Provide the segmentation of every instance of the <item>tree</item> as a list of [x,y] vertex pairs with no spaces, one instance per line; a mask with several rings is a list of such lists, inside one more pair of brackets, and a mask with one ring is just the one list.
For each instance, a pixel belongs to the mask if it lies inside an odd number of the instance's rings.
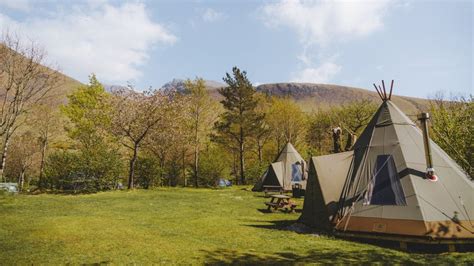
[[447,102],[443,95],[439,94],[436,98],[430,101],[430,111],[432,116],[431,123],[431,138],[472,177],[474,177],[474,116],[474,99],[472,95],[468,98],[462,97],[453,97]]
[[[89,84],[81,87],[68,96],[68,104],[61,107],[61,111],[69,120],[66,129],[67,134],[74,142],[73,151],[64,151],[62,155],[68,157],[63,160],[57,152],[49,159],[49,177],[60,181],[61,187],[71,189],[71,187],[63,184],[71,183],[73,190],[95,191],[107,189],[112,189],[116,187],[119,179],[119,174],[121,169],[117,141],[108,131],[111,125],[110,113],[112,112],[112,107],[110,103],[111,96],[107,93],[102,85],[95,76],[91,74]],[[63,170],[55,168],[65,167],[63,165],[69,159],[74,160],[74,164],[69,165]]]
[[145,146],[149,152],[158,157],[161,171],[161,179],[169,185],[177,185],[180,176],[183,180],[185,186],[187,184],[186,173],[186,167],[189,163],[188,157],[188,152],[192,143],[193,136],[190,130],[190,122],[187,103],[188,99],[184,96],[179,94],[174,94],[170,100],[161,102],[160,119],[155,127],[152,128],[147,136],[144,140]]
[[251,146],[256,146],[256,152],[258,160],[258,169],[262,166],[264,162],[264,147],[268,142],[272,136],[272,132],[267,119],[267,115],[272,105],[272,99],[262,94],[256,94],[255,97],[258,102],[255,112],[260,116],[266,118],[262,122],[260,127],[256,128],[254,133],[251,139],[256,144]]
[[44,99],[49,92],[61,84],[61,77],[56,70],[44,66],[45,62],[45,52],[34,43],[26,45],[17,37],[7,32],[2,35],[0,49],[0,84],[0,137],[2,140],[2,155],[0,167],[0,176],[3,177],[3,171],[5,164],[9,142],[13,134],[19,126],[18,118],[26,113],[37,103]]
[[30,123],[35,127],[40,151],[39,176],[38,184],[40,188],[43,188],[45,184],[44,175],[45,162],[49,145],[50,145],[52,139],[54,139],[61,131],[62,124],[62,120],[57,110],[49,105],[45,104],[40,104],[35,109],[35,114],[31,118],[32,122]]
[[307,118],[305,114],[301,109],[298,104],[291,99],[286,97],[284,98],[273,98],[272,100],[270,109],[265,119],[277,143],[277,154],[281,147],[288,142],[290,142],[296,145],[300,142],[304,141],[307,128]]
[[190,120],[190,127],[193,137],[193,147],[194,153],[193,170],[194,186],[198,188],[199,172],[199,153],[203,142],[209,134],[213,124],[217,117],[217,108],[214,103],[214,101],[210,98],[209,93],[206,88],[205,81],[201,78],[196,78],[193,82],[189,79],[185,81],[185,85],[187,97],[187,105],[188,116]]
[[143,93],[135,92],[131,85],[128,90],[117,90],[111,100],[112,107],[111,126],[111,132],[116,136],[121,139],[121,143],[132,152],[129,165],[128,189],[134,188],[134,172],[140,146],[145,138],[161,120],[161,106],[170,106],[164,103],[173,99],[172,95],[164,95],[157,91],[144,91]]
[[8,164],[9,166],[5,174],[11,177],[15,177],[19,185],[19,191],[23,191],[25,184],[27,172],[30,172],[31,168],[33,164],[35,155],[38,151],[38,143],[31,131],[26,131],[13,137],[12,146],[12,151],[8,159]]
[[246,72],[234,67],[231,74],[227,73],[223,79],[228,86],[219,90],[219,92],[224,98],[221,102],[225,110],[220,116],[220,120],[216,122],[214,127],[216,131],[215,140],[224,144],[236,146],[239,154],[240,178],[240,183],[245,184],[245,159],[246,145],[248,140],[258,129],[262,127],[264,116],[255,112],[258,102],[255,96],[256,91],[247,77]]
[[336,116],[337,122],[341,125],[344,130],[348,131],[353,134],[360,135],[361,131],[365,128],[370,121],[377,109],[377,105],[370,100],[364,99],[362,100],[357,100],[348,104],[343,105],[340,109],[336,109],[337,117]]
[[68,104],[61,107],[62,113],[69,119],[70,123],[66,126],[66,130],[70,138],[77,141],[81,148],[87,150],[91,150],[107,141],[110,136],[107,130],[111,124],[111,120],[109,114],[111,111],[110,96],[105,90],[101,83],[97,79],[95,75],[91,75],[89,79],[89,85],[78,88],[74,93],[67,96],[68,100]]
[[334,123],[334,113],[330,110],[325,111],[323,110],[318,110],[309,117],[309,124],[308,133],[306,137],[308,145],[312,147],[311,154],[314,155],[323,155],[329,153],[331,149],[331,132],[332,128],[331,128]]

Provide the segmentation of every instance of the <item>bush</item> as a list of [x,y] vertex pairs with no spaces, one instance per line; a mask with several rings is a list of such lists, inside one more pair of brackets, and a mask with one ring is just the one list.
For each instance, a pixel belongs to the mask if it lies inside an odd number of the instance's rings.
[[47,160],[45,170],[45,177],[46,187],[66,192],[79,193],[87,193],[113,189],[116,188],[119,181],[122,168],[119,157],[115,152],[103,150],[92,153],[91,152],[71,151],[59,151],[50,155]]
[[199,168],[199,182],[201,186],[215,186],[218,179],[223,178],[229,179],[231,168],[232,162],[227,153],[223,151],[217,147],[210,147],[206,150],[202,151],[200,155]]
[[162,185],[161,178],[162,174],[162,170],[159,166],[159,162],[155,158],[149,157],[140,157],[137,161],[135,171],[135,178],[136,184],[140,187],[147,189],[153,187]]

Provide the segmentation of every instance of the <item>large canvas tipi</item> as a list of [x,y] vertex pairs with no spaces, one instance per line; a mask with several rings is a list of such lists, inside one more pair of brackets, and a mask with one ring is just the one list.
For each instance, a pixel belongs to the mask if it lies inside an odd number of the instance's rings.
[[299,183],[304,190],[306,187],[306,180],[305,176],[306,168],[306,164],[303,158],[296,150],[292,144],[288,142],[280,152],[277,158],[269,167],[252,189],[254,191],[264,191],[265,186],[280,187],[283,191],[288,191],[292,190],[292,183]]
[[[470,241],[474,240],[474,183],[470,178],[440,147],[430,140],[424,142],[423,132],[390,100],[390,96],[381,93],[383,102],[354,146],[353,152],[311,158],[309,178],[303,212],[300,221],[311,226],[326,229],[333,228],[338,231],[363,235],[374,235],[412,237],[430,240]],[[427,145],[430,155],[425,152]],[[429,158],[432,165],[427,166]]]

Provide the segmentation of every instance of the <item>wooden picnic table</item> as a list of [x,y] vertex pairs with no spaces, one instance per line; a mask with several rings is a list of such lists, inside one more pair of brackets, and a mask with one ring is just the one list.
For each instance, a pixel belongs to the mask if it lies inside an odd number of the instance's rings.
[[290,212],[294,212],[295,207],[296,209],[297,204],[291,201],[291,197],[286,195],[277,194],[275,195],[271,195],[271,201],[269,202],[264,202],[267,206],[267,210],[271,211],[275,211],[279,209],[284,209]]
[[265,197],[269,197],[270,193],[276,193],[283,194],[284,190],[283,189],[281,186],[276,186],[264,185],[263,187],[264,189]]

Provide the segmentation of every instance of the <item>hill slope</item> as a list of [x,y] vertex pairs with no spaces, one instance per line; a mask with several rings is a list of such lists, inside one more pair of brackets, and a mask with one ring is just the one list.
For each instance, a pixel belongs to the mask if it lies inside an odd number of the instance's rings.
[[[376,92],[358,88],[344,86],[324,84],[298,83],[276,83],[274,84],[264,84],[257,87],[257,91],[270,95],[282,96],[289,96],[296,100],[302,107],[306,111],[315,110],[321,108],[326,108],[351,102],[355,100],[366,99],[379,103],[381,100]],[[424,99],[393,95],[392,98],[393,102],[406,113],[413,116],[421,110],[425,110],[428,105],[428,100]]]
[[[261,93],[281,97],[289,96],[299,103],[304,111],[310,112],[314,110],[323,109],[352,102],[356,100],[367,99],[379,104],[381,100],[376,92],[370,90],[345,86],[326,84],[300,83],[272,83],[270,84],[263,84],[256,87],[256,90]],[[428,105],[428,100],[424,99],[402,96],[392,95],[392,101],[408,115],[415,115],[421,111],[427,109]],[[213,81],[206,80],[206,85],[212,97],[217,100],[221,100],[222,96],[218,93],[218,89],[224,87],[225,84]],[[162,90],[175,90],[179,92],[184,90],[184,80],[175,79],[162,86]]]
[[[46,96],[48,99],[48,104],[56,106],[65,102],[66,100],[66,96],[82,84],[78,81],[60,72],[43,65],[39,65],[44,71],[46,73],[54,75],[55,79],[57,82],[56,86],[50,91],[48,93]],[[0,53],[14,53],[14,58],[15,56],[20,62],[24,59],[26,63],[29,60],[22,55],[12,50],[0,42]],[[5,82],[8,78],[7,73],[1,73],[0,78],[0,82]],[[4,87],[0,85],[0,90],[4,89]],[[13,56],[9,56],[10,59]]]

